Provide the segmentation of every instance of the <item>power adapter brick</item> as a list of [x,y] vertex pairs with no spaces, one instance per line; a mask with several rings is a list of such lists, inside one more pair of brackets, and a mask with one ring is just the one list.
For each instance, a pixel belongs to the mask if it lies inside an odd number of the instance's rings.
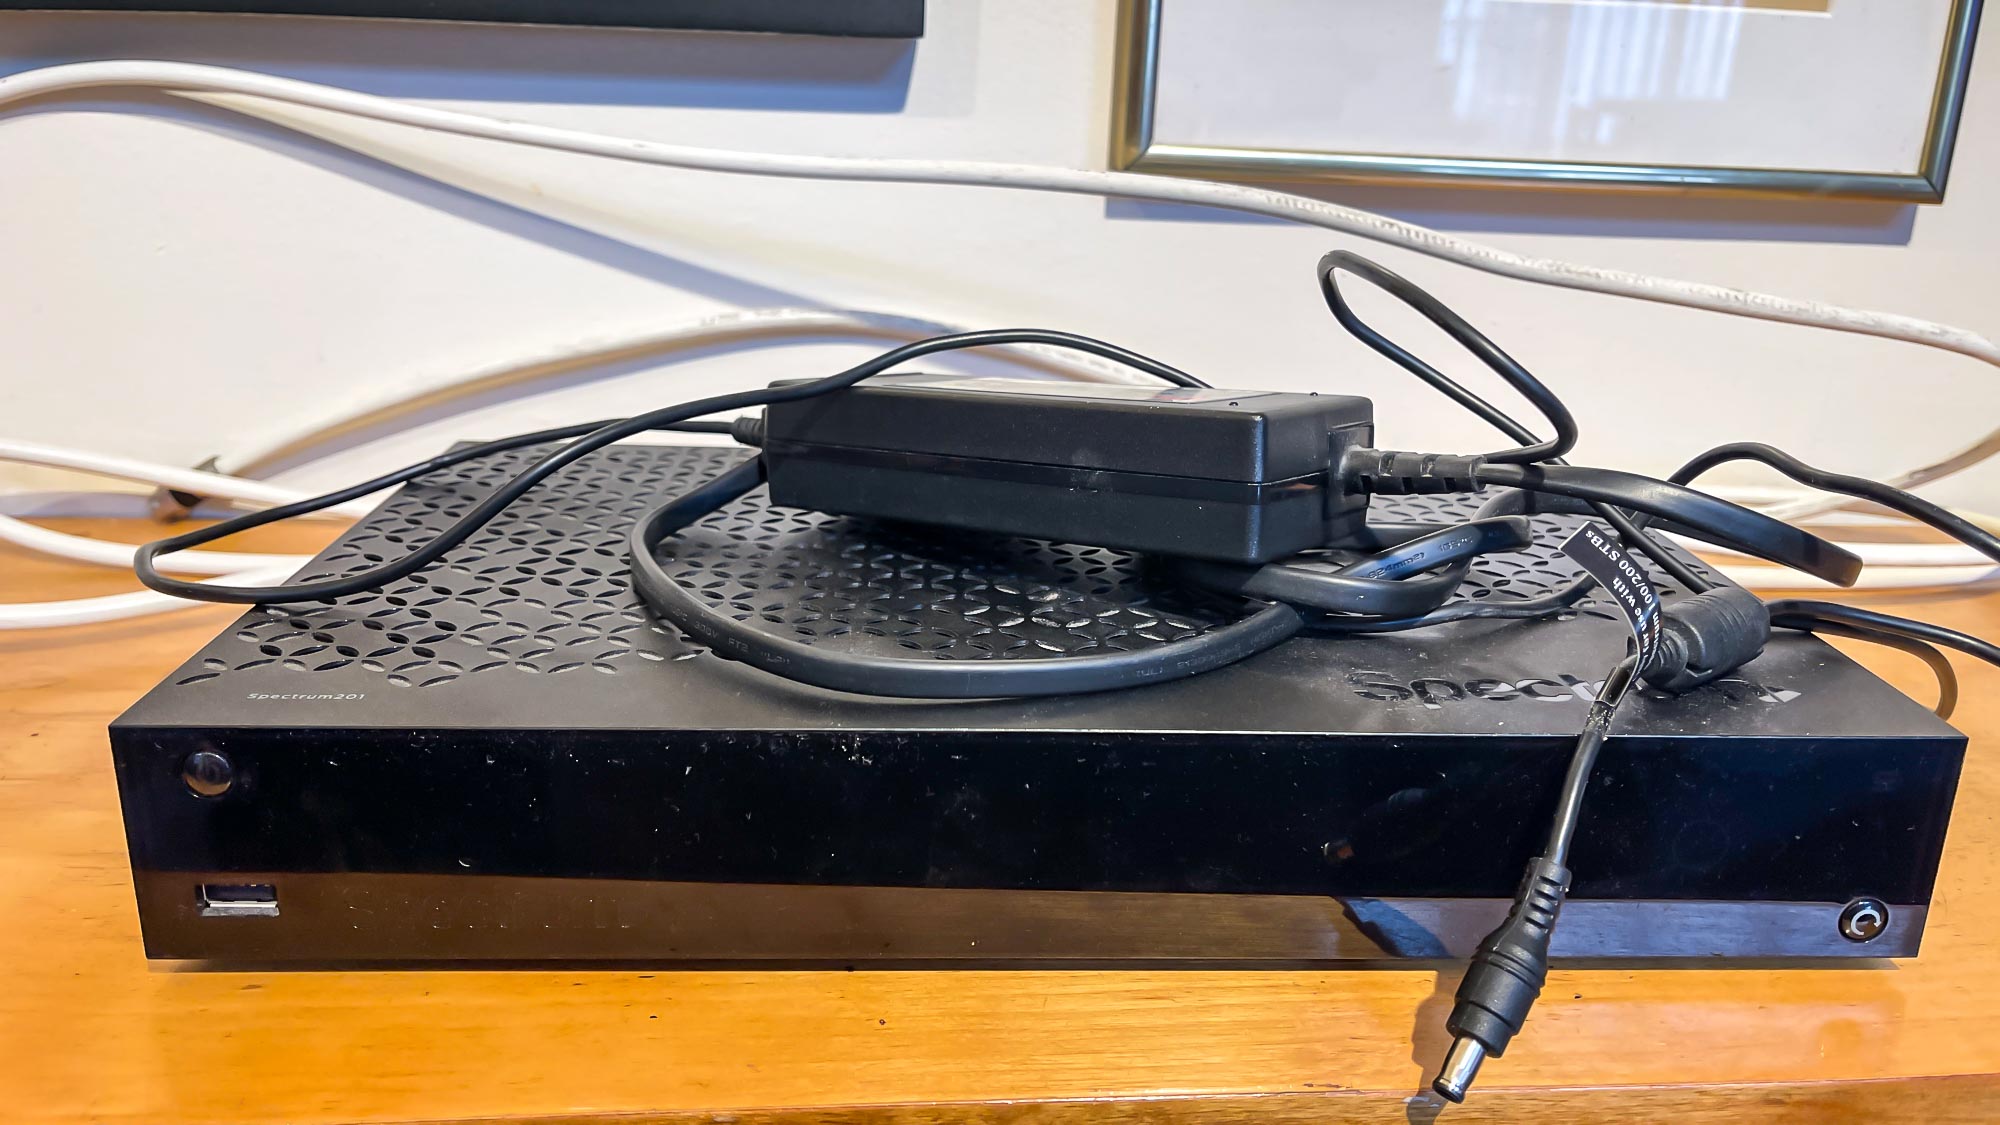
[[772,501],[781,506],[1225,562],[1264,563],[1363,538],[1368,495],[1342,486],[1342,457],[1373,441],[1372,401],[1362,397],[1187,387],[1150,387],[919,374],[878,377],[837,394],[769,405],[761,441]]

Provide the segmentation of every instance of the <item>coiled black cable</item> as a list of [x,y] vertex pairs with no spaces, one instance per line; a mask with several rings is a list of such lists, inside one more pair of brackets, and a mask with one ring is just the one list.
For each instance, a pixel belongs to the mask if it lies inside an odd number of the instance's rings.
[[[1406,369],[1477,416],[1494,424],[1524,445],[1484,455],[1486,461],[1498,464],[1527,464],[1557,460],[1572,450],[1580,434],[1574,418],[1559,398],[1526,369],[1470,323],[1431,294],[1368,258],[1344,250],[1326,253],[1318,263],[1318,278],[1323,298],[1339,324],[1369,347]],[[1499,409],[1385,336],[1354,314],[1339,286],[1337,274],[1344,269],[1382,288],[1425,317],[1487,365],[1533,404],[1555,430],[1554,438],[1535,439]]]
[[[1587,575],[1545,595],[1509,601],[1465,600],[1446,604],[1420,616],[1397,618],[1370,618],[1321,614],[1307,617],[1306,627],[1309,632],[1324,634],[1386,633],[1434,627],[1456,621],[1480,619],[1539,619],[1561,613],[1585,598],[1597,584]],[[1497,493],[1478,508],[1474,520],[1484,520],[1526,512],[1533,494],[1508,488]]]
[[[1560,464],[1578,438],[1578,426],[1564,404],[1529,371],[1433,295],[1370,259],[1345,251],[1331,251],[1319,260],[1318,279],[1324,300],[1341,325],[1366,344],[1522,445],[1485,458],[1489,463],[1518,464],[1537,462]],[[1342,269],[1355,273],[1405,302],[1474,354],[1540,411],[1556,431],[1556,437],[1543,441],[1517,420],[1384,336],[1353,313],[1340,288],[1337,275]],[[1641,551],[1686,590],[1699,593],[1714,586],[1705,576],[1685,563],[1615,506],[1594,503],[1591,508],[1612,527],[1624,543]],[[1559,594],[1572,603],[1585,594],[1594,582],[1586,577]]]
[[1268,603],[1243,619],[1166,646],[1077,657],[979,661],[914,660],[840,652],[778,636],[714,610],[699,593],[676,582],[656,558],[660,547],[669,537],[762,484],[762,461],[753,458],[656,510],[631,533],[628,552],[635,587],[655,611],[714,652],[793,681],[828,689],[884,697],[952,699],[1062,695],[1109,690],[1170,681],[1213,670],[1270,648],[1297,633],[1301,622],[1299,611],[1281,603]]
[[1298,564],[1247,566],[1190,559],[1175,560],[1173,568],[1181,577],[1212,590],[1275,601],[1322,612],[1394,618],[1425,614],[1443,605],[1455,593],[1470,570],[1471,560],[1481,555],[1520,549],[1532,543],[1532,531],[1525,517],[1514,516],[1480,519],[1427,531],[1385,551],[1323,571]]

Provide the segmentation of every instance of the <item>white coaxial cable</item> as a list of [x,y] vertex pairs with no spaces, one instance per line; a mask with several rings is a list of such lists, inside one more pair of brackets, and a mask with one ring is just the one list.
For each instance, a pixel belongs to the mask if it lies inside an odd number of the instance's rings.
[[[673,144],[524,122],[420,105],[319,84],[229,68],[152,60],[122,60],[61,64],[0,78],[0,106],[54,94],[125,87],[159,89],[255,117],[266,116],[254,98],[389,123],[552,150],[665,166],[759,176],[1006,188],[1218,207],[1295,221],[1395,246],[1499,275],[1538,283],[1761,319],[1899,340],[1951,351],[2000,367],[2000,348],[1980,333],[1918,318],[1584,265],[1505,251],[1375,213],[1253,186],[1121,172],[992,162],[840,157],[747,152]],[[1940,479],[2000,452],[2000,427],[1936,463],[1891,476],[1885,483],[1903,489]],[[1848,498],[1835,497],[1788,506],[1783,514],[1794,519],[1846,506]],[[348,138],[313,133],[329,143],[351,148]],[[287,128],[307,128],[287,119]]]

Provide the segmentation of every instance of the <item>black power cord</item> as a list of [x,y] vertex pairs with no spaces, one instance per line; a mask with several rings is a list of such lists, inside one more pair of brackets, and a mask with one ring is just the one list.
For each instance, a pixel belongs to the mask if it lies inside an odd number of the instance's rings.
[[673,579],[656,557],[663,540],[763,484],[762,462],[752,459],[656,510],[631,533],[629,554],[635,588],[660,615],[714,651],[788,679],[829,689],[876,696],[948,699],[1043,696],[1118,689],[1182,678],[1218,668],[1274,646],[1299,631],[1299,611],[1279,602],[1269,603],[1240,621],[1167,646],[1090,656],[973,662],[900,659],[839,652],[780,637],[716,611],[697,593]]
[[1519,1032],[1546,979],[1551,937],[1571,880],[1568,860],[1590,775],[1617,713],[1635,678],[1636,660],[1628,657],[1614,668],[1592,701],[1564,778],[1550,836],[1543,853],[1530,862],[1507,918],[1479,944],[1455,994],[1455,1003],[1446,1025],[1454,1040],[1432,1088],[1453,1103],[1462,1102],[1485,1058],[1502,1056],[1511,1038]]
[[[1325,254],[1318,263],[1317,276],[1323,299],[1338,322],[1364,343],[1522,445],[1484,457],[1485,462],[1498,464],[1561,463],[1580,435],[1573,417],[1559,399],[1523,366],[1437,298],[1397,274],[1360,255],[1338,250]],[[1509,415],[1378,332],[1354,313],[1340,288],[1339,274],[1344,270],[1366,279],[1410,306],[1477,357],[1540,411],[1556,431],[1556,438],[1543,441]],[[1597,504],[1594,509],[1627,545],[1641,550],[1685,589],[1699,592],[1713,585],[1703,576],[1683,563],[1616,508]],[[1587,578],[1578,583],[1578,599],[1593,582]]]
[[1175,572],[1193,583],[1227,593],[1288,604],[1300,609],[1354,616],[1395,618],[1431,612],[1451,598],[1469,572],[1472,560],[1480,555],[1521,549],[1533,543],[1529,522],[1521,516],[1494,516],[1441,528],[1429,529],[1381,553],[1322,570],[1289,563],[1250,567],[1188,559],[1174,561]]
[[[1486,462],[1498,464],[1528,464],[1557,461],[1573,449],[1580,433],[1577,424],[1566,406],[1528,370],[1437,298],[1370,259],[1345,251],[1330,251],[1319,260],[1317,272],[1322,296],[1339,323],[1354,336],[1522,445],[1482,456]],[[1539,440],[1499,409],[1377,331],[1355,314],[1340,288],[1337,275],[1344,270],[1362,277],[1413,308],[1488,366],[1541,413],[1555,430],[1554,438]]]
[[[1632,681],[1641,671],[1669,690],[1684,690],[1755,658],[1773,626],[1824,632],[1879,643],[1918,655],[1936,674],[1940,688],[1936,712],[1948,717],[1957,700],[1957,678],[1949,662],[1930,642],[1938,642],[2000,665],[2000,648],[1948,629],[1827,602],[1788,600],[1762,605],[1748,592],[1716,586],[1664,548],[1644,527],[1657,516],[1696,536],[1849,585],[1858,574],[1861,560],[1800,531],[1788,536],[1766,518],[1745,520],[1743,511],[1693,492],[1662,490],[1643,478],[1620,480],[1597,469],[1572,478],[1559,460],[1576,440],[1575,422],[1538,380],[1462,318],[1420,288],[1365,258],[1337,250],[1320,259],[1318,275],[1323,296],[1340,324],[1365,343],[1524,446],[1485,458],[1485,464],[1449,468],[1478,481],[1586,501],[1628,547],[1636,548],[1694,595],[1667,610],[1665,666],[1640,670],[1631,657],[1612,670],[1592,705],[1566,773],[1548,847],[1530,862],[1507,919],[1481,942],[1459,987],[1447,1025],[1454,1042],[1432,1088],[1450,1101],[1461,1102],[1486,1056],[1499,1056],[1521,1027],[1545,980],[1551,935],[1570,882],[1569,855],[1588,778]],[[1558,437],[1541,443],[1524,426],[1363,322],[1345,301],[1337,277],[1343,270],[1363,277],[1407,303],[1488,365],[1548,417]],[[1921,498],[1880,483],[1814,468],[1770,446],[1742,442],[1707,451],[1666,482],[1683,487],[1717,464],[1746,459],[1760,461],[1811,487],[1863,498],[1912,516],[2000,561],[2000,539]],[[1325,617],[1309,619],[1310,629],[1338,632],[1396,631],[1476,618],[1537,617],[1564,610],[1586,595],[1595,582],[1588,577],[1542,598],[1509,604],[1459,603],[1420,616],[1395,620]],[[1532,507],[1513,491],[1481,508],[1481,518]]]
[[1778,599],[1767,604],[1775,624],[1793,628],[1812,629],[1814,622],[1830,622],[1848,629],[1895,635],[1907,639],[1958,650],[1991,664],[2000,665],[2000,646],[1947,627],[1908,619],[1855,606],[1805,599]]
[[[1937,676],[1940,695],[1935,711],[1947,718],[1955,707],[1959,685],[1950,664],[1931,641],[1990,662],[1999,662],[2000,649],[1962,632],[1883,613],[1820,601],[1786,599],[1771,602],[1768,607],[1774,626],[1849,637],[1907,651],[1923,660]],[[1731,443],[1705,451],[1677,470],[1670,479],[1686,485],[1720,464],[1745,460],[1760,462],[1813,489],[1859,498],[1911,517],[2000,562],[2000,538],[1943,508],[1903,490],[1863,478],[1819,469],[1773,446],[1759,443]]]
[[[1474,479],[1483,484],[1503,485],[1637,511],[1676,522],[1698,538],[1742,551],[1840,585],[1851,585],[1859,576],[1863,563],[1857,556],[1810,533],[1764,515],[1677,484],[1613,470],[1561,465],[1487,465],[1477,470]],[[1705,590],[1711,585],[1704,581],[1694,589]]]
[[[1360,450],[1343,468],[1351,485],[1369,491],[1473,491],[1485,484],[1503,484],[1527,491],[1582,498],[1627,544],[1642,551],[1685,589],[1699,595],[1715,584],[1666,548],[1625,507],[1674,519],[1694,535],[1847,585],[1860,572],[1861,560],[1817,537],[1742,508],[1666,482],[1605,470],[1572,468],[1561,461],[1580,435],[1574,418],[1560,399],[1525,367],[1433,295],[1369,259],[1343,250],[1322,256],[1316,271],[1323,298],[1338,321],[1366,344],[1521,444],[1477,457],[1441,457]],[[1195,583],[1227,592],[1278,598],[1319,613],[1307,619],[1308,628],[1329,633],[1389,632],[1475,618],[1530,618],[1562,611],[1587,595],[1595,581],[1586,577],[1544,598],[1508,604],[1438,603],[1428,612],[1396,612],[1415,598],[1416,591],[1366,600],[1342,597],[1341,577],[1287,561],[1256,568],[1182,561],[1178,572]],[[1351,308],[1338,282],[1342,271],[1362,277],[1409,305],[1484,363],[1543,415],[1556,435],[1543,440],[1505,412],[1366,324]],[[1475,522],[1528,508],[1528,501],[1499,499],[1482,509]],[[1438,584],[1458,585],[1464,570],[1437,574]]]
[[1948,658],[1937,648],[1901,631],[1894,632],[1851,624],[1797,608],[1783,609],[1778,601],[1767,607],[1773,609],[1772,625],[1864,641],[1906,652],[1919,658],[1932,672],[1938,682],[1939,694],[1932,711],[1941,718],[1949,719],[1955,710],[1959,695],[1959,685],[1955,670]]
[[1794,480],[1817,490],[1865,499],[1918,520],[2000,562],[2000,538],[1939,506],[1905,491],[1875,481],[1816,468],[1775,447],[1759,443],[1733,443],[1707,450],[1678,470],[1668,479],[1677,484],[1688,484],[1716,466],[1734,461],[1751,460],[1770,466]]

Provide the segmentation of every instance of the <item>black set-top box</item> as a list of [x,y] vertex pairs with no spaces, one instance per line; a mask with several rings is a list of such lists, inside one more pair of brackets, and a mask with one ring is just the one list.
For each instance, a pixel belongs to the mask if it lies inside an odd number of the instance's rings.
[[[1231,667],[1180,682],[1070,698],[933,702],[864,698],[801,686],[706,651],[652,618],[630,587],[624,546],[633,521],[742,458],[738,449],[623,446],[589,457],[537,488],[436,565],[374,593],[248,612],[119,719],[110,731],[147,953],[237,963],[547,958],[784,963],[1318,963],[1356,959],[1463,957],[1505,910],[1524,861],[1540,846],[1589,697],[1630,636],[1612,604],[1592,597],[1565,620],[1475,621],[1388,636],[1296,639]],[[1841,958],[1912,955],[1923,931],[1965,742],[1954,729],[1818,640],[1785,631],[1736,675],[1676,698],[1646,690],[1629,699],[1600,760],[1573,847],[1574,890],[1554,939],[1560,956]],[[725,612],[810,643],[905,659],[1002,660],[1170,644],[1241,618],[1243,601],[1191,593],[1119,550],[895,526],[789,510],[753,492],[663,545],[661,564]],[[540,453],[529,449],[479,460],[404,488],[304,569],[308,579],[361,570],[430,537]],[[1496,601],[1543,594],[1578,575],[1555,545],[1579,520],[1543,517],[1534,549],[1478,559],[1461,596]],[[1375,498],[1382,520],[1462,520],[1476,497]],[[1135,475],[1173,467],[1165,440],[1156,460],[1126,463]]]

